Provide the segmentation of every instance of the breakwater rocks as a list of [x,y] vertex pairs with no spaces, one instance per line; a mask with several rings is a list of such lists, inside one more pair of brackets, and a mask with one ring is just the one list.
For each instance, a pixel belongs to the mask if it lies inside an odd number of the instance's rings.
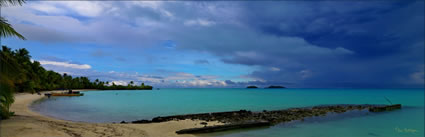
[[370,107],[369,110],[371,112],[376,112],[391,111],[397,109],[401,109],[401,104],[394,104],[396,105],[381,106]]
[[[217,121],[221,122],[226,123],[225,125],[213,126],[208,126],[201,128],[187,129],[175,132],[179,134],[194,133],[205,133],[219,131],[229,130],[239,128],[246,128],[275,125],[279,123],[292,121],[295,120],[302,120],[307,117],[319,116],[323,116],[329,113],[341,113],[352,110],[362,110],[367,109],[371,112],[376,112],[389,111],[402,108],[400,104],[392,105],[365,105],[331,105],[310,107],[298,108],[293,108],[281,110],[277,110],[269,111],[264,110],[261,112],[253,112],[245,110],[224,112],[206,113],[195,114],[179,115],[160,117],[156,117],[151,120],[140,120],[130,122],[132,123],[154,123],[170,121],[175,120],[182,120],[189,119],[194,120]],[[122,123],[127,123],[123,121]]]

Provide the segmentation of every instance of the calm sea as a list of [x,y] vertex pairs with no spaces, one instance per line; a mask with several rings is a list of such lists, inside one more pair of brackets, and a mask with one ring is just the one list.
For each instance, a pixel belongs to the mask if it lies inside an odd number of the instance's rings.
[[297,121],[266,128],[255,129],[225,132],[203,135],[204,136],[245,137],[257,137],[261,136],[278,137],[284,136],[287,137],[424,137],[424,89],[160,89],[162,90],[142,91],[136,91],[132,90],[124,91],[88,91],[83,93],[86,95],[79,97],[54,97],[38,101],[31,106],[33,110],[48,116],[66,120],[90,122],[112,122],[129,121],[143,119],[150,119],[157,116],[163,116],[181,114],[210,112],[229,111],[244,109],[255,111],[284,109],[294,107],[305,107],[318,105],[335,104],[390,104],[385,98],[388,98],[392,103],[403,104],[403,109],[395,111],[375,114],[360,111],[337,115],[309,118],[303,121]]

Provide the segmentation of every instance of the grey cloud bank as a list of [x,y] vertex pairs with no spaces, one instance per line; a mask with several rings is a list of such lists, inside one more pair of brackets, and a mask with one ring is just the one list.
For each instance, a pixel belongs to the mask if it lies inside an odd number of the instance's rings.
[[[154,49],[166,41],[171,49],[180,52],[190,52],[209,53],[222,62],[227,64],[248,66],[258,68],[242,76],[244,80],[240,82],[233,80],[219,79],[220,76],[208,78],[197,78],[195,74],[178,71],[170,75],[158,77],[130,76],[114,74],[107,80],[134,80],[150,82],[167,87],[204,87],[242,87],[246,85],[260,85],[281,84],[290,87],[321,87],[325,88],[354,87],[424,87],[424,1],[418,1],[269,1],[265,2],[259,1],[246,2],[238,1],[197,2],[193,1],[105,1],[57,2],[43,1],[31,2],[23,7],[14,7],[2,9],[2,13],[15,24],[17,29],[31,40],[47,43],[97,43],[109,48],[122,48],[134,50]],[[209,59],[193,59],[192,65],[211,65]],[[96,57],[109,56],[100,50],[91,54]],[[115,57],[117,61],[126,62],[136,61],[135,59]],[[109,74],[98,74],[86,73],[94,77],[102,77]],[[169,58],[178,58],[170,54]]]

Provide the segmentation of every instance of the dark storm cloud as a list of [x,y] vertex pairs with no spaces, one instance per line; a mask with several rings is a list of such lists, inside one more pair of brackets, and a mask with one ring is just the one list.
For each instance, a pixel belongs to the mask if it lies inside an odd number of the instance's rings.
[[[222,57],[223,62],[233,64],[239,64],[264,67],[248,76],[266,81],[289,81],[297,83],[303,87],[310,85],[325,87],[405,87],[404,82],[409,81],[415,83],[423,82],[423,78],[418,80],[408,78],[414,74],[422,74],[417,68],[423,66],[424,58],[424,1],[396,2],[392,1],[386,2],[349,2],[288,2],[284,4],[275,4],[280,2],[243,3],[245,12],[242,22],[250,27],[246,28],[220,26],[216,28],[196,32],[195,40],[190,41],[191,43],[184,43],[182,47],[211,52]],[[216,41],[205,42],[206,37],[201,34],[215,34]],[[263,33],[252,34],[250,29],[256,30]],[[203,46],[189,47],[196,43],[202,43]],[[270,67],[280,68],[272,72]],[[424,87],[422,83],[412,87]],[[196,39],[203,39],[197,42]]]
[[[273,2],[259,6],[252,3],[247,3],[244,19],[251,26],[265,33],[280,36],[298,36],[302,37],[312,44],[324,47],[329,47],[334,48],[339,46],[356,52],[355,56],[365,58],[376,57],[394,54],[398,52],[399,48],[406,45],[408,41],[412,42],[423,39],[423,2],[419,1],[409,1],[405,2],[397,1],[377,1],[367,2],[346,1],[344,2],[289,2],[285,5],[281,4],[273,4]],[[267,10],[263,10],[256,14],[252,14],[252,10],[258,9],[267,7]],[[263,23],[262,20],[269,20]]]

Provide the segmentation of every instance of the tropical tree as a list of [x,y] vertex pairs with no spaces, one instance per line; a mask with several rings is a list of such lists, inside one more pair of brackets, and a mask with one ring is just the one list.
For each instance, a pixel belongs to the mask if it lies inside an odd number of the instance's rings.
[[11,83],[1,82],[0,85],[0,119],[5,119],[9,118],[10,115],[12,115],[14,114],[9,111],[11,105],[14,101],[14,97],[13,86],[9,84]]
[[[9,111],[10,106],[14,101],[14,90],[15,88],[12,80],[16,79],[16,75],[19,74],[20,69],[18,64],[14,61],[11,54],[11,50],[6,48],[7,47],[2,47],[1,58],[0,62],[1,68],[0,73],[2,78],[0,78],[0,119],[5,119],[14,114]],[[20,34],[10,25],[6,19],[0,16],[0,39],[3,38],[15,36],[25,41],[25,37]],[[0,8],[6,6],[21,5],[26,2],[23,0],[0,0]],[[32,83],[28,83],[30,87]]]
[[0,119],[5,119],[9,117],[11,113],[10,114],[9,109],[11,105],[14,101],[14,96],[13,98],[15,88],[14,83],[15,80],[18,79],[16,74],[19,74],[20,70],[20,67],[13,55],[14,51],[13,53],[10,48],[4,47],[0,50],[0,76],[1,74],[0,81]]
[[11,104],[15,101],[13,96],[14,92],[14,85],[13,81],[18,78],[16,78],[16,74],[18,74],[20,69],[19,65],[13,57],[13,53],[10,48],[4,47],[0,50],[0,76],[1,74],[0,81],[0,119],[5,119],[9,117],[10,115],[9,109]]

